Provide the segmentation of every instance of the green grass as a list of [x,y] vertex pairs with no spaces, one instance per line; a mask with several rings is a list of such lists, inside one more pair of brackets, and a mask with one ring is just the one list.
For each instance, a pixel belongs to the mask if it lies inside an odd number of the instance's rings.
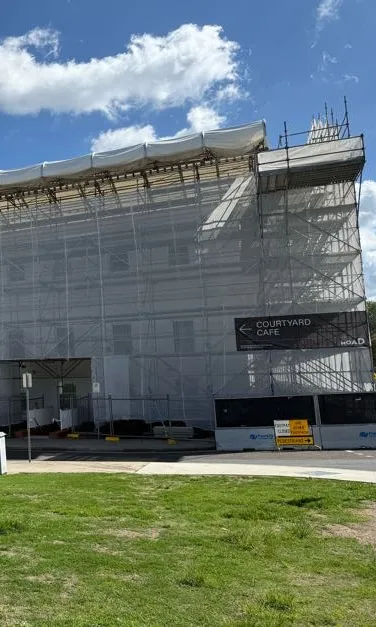
[[165,477],[97,474],[8,476],[0,479],[0,627],[16,626],[99,627],[127,626],[228,627],[342,626],[373,627],[376,623],[376,554],[373,547],[348,538],[321,534],[322,526],[362,520],[360,511],[365,502],[376,501],[376,488],[370,485],[313,480]]

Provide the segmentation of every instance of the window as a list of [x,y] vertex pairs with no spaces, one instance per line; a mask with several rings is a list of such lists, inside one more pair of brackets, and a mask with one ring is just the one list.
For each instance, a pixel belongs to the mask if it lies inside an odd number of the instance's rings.
[[185,320],[181,321],[174,321],[173,325],[174,347],[175,353],[190,353],[194,352],[194,330],[193,321],[189,320]]
[[132,329],[130,324],[113,324],[113,351],[115,355],[128,355],[132,353]]
[[13,359],[21,358],[25,357],[24,334],[22,329],[12,328],[9,332],[9,357]]
[[10,262],[9,267],[8,273],[9,281],[14,282],[16,282],[25,281],[26,273],[24,264],[18,264]]
[[189,264],[189,250],[187,245],[179,244],[169,244],[169,265],[172,266],[181,265],[185,265]]
[[59,357],[63,357],[65,358],[74,354],[74,334],[72,330],[67,328],[67,326],[62,326],[56,328],[57,353]]
[[110,255],[109,262],[110,272],[127,272],[129,269],[129,258],[128,251],[123,248],[119,248],[113,250]]

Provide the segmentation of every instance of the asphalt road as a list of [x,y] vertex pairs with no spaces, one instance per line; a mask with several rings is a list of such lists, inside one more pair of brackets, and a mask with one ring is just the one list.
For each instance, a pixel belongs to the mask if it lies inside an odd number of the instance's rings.
[[[376,450],[320,451],[299,451],[265,452],[217,453],[212,451],[205,453],[192,452],[192,454],[173,452],[163,453],[99,453],[94,454],[69,451],[50,452],[34,449],[32,457],[43,461],[81,461],[96,462],[119,461],[148,462],[157,461],[201,463],[228,463],[285,466],[294,466],[323,468],[376,471]],[[27,459],[27,451],[8,449],[7,456],[9,460],[22,460]]]

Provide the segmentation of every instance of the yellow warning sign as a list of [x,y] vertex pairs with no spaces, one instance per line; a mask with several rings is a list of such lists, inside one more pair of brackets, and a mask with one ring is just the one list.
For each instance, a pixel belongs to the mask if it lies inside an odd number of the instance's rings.
[[286,436],[280,437],[276,436],[276,442],[277,446],[305,446],[314,444],[314,440],[313,436]]
[[309,426],[308,421],[307,419],[292,419],[294,420],[289,420],[290,431],[290,435],[293,436],[297,436],[310,435],[310,430]]

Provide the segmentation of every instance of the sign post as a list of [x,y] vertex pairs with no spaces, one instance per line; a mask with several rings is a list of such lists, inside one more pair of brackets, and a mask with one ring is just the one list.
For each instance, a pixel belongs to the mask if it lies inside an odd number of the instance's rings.
[[92,382],[92,401],[94,404],[94,398],[96,401],[96,412],[93,405],[93,409],[94,419],[94,425],[96,422],[97,426],[97,438],[100,439],[100,424],[98,414],[99,416],[99,401],[100,387],[100,383],[98,382]]
[[31,442],[30,419],[30,404],[29,391],[32,387],[32,374],[25,371],[22,375],[22,385],[25,390],[26,394],[26,405],[27,427],[28,451],[28,460],[31,464]]

